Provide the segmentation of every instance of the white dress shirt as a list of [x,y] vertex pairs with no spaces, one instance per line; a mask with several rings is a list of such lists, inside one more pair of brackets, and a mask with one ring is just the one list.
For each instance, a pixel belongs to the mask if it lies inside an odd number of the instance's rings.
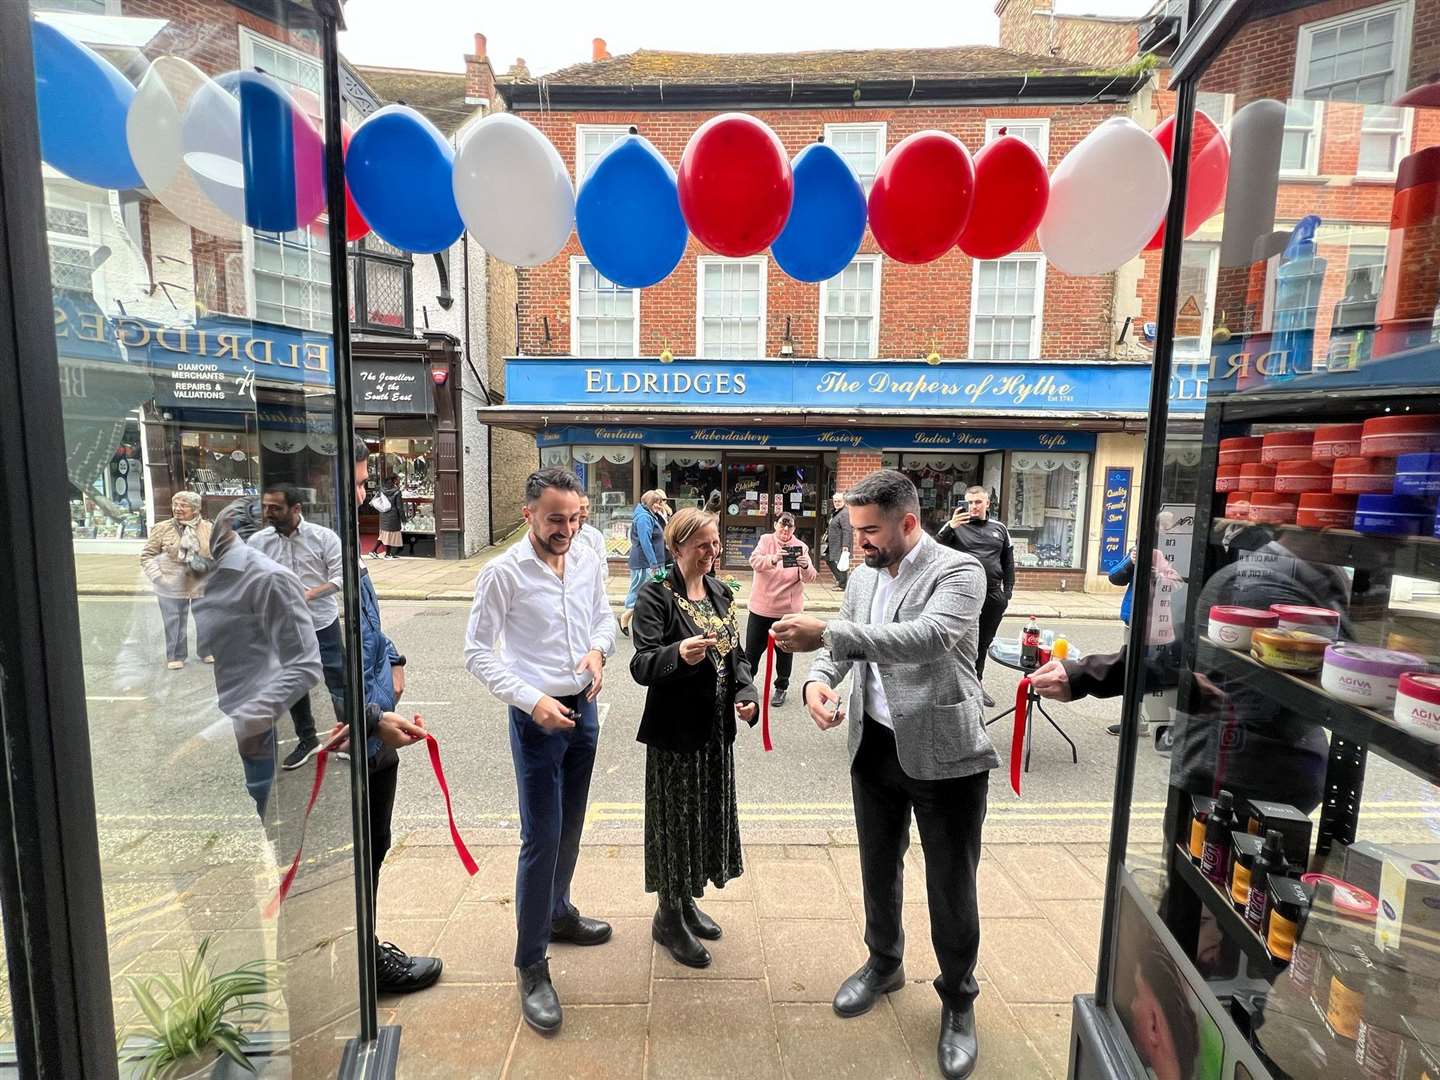
[[580,529],[576,537],[577,541],[584,545],[588,545],[600,559],[602,569],[607,569],[608,554],[604,536],[598,529],[587,522]]
[[[903,578],[912,570],[920,551],[921,544],[917,543],[902,560],[894,577],[886,570],[879,571],[879,581],[873,594],[868,623],[874,626],[884,621],[884,613],[890,597]],[[865,711],[869,717],[893,730],[893,723],[878,666],[871,661],[868,665],[868,674],[865,691]]]
[[248,540],[249,545],[295,574],[307,590],[332,583],[337,590],[307,601],[314,627],[318,630],[329,626],[339,619],[338,589],[343,588],[342,549],[339,537],[333,530],[307,522],[302,516],[299,525],[289,536],[282,535],[272,525],[256,533]]
[[586,653],[596,649],[608,658],[615,648],[616,625],[606,593],[603,566],[587,546],[573,544],[565,557],[563,577],[555,573],[537,554],[529,534],[483,568],[477,579],[475,597],[467,629],[465,652],[466,666],[500,701],[530,714],[542,696],[559,697],[580,694],[590,685],[590,676],[576,671]]

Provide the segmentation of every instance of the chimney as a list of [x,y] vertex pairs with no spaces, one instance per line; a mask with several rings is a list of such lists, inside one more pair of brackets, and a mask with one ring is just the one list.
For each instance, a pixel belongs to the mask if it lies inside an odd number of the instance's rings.
[[518,56],[507,73],[507,75],[514,79],[530,79],[531,75],[524,59]]
[[465,56],[466,83],[465,92],[466,104],[486,108],[490,106],[495,96],[495,76],[487,56],[487,40],[484,34],[476,33],[474,37],[474,53]]
[[599,62],[612,58],[607,49],[606,43],[603,38],[597,37],[592,40],[592,62]]

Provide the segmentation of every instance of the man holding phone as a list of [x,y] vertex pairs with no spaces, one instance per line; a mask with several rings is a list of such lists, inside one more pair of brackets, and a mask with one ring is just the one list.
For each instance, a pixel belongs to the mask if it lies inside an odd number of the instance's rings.
[[543,1035],[560,1029],[562,1010],[549,975],[547,949],[551,940],[596,946],[611,938],[610,924],[582,916],[570,901],[569,888],[578,855],[598,737],[596,698],[601,688],[605,661],[615,647],[616,625],[605,591],[604,567],[593,551],[572,542],[580,527],[582,485],[570,470],[553,466],[533,473],[527,481],[524,516],[529,526],[528,534],[481,570],[466,634],[466,668],[510,708],[510,742],[519,798],[521,840],[516,887],[517,946],[515,960],[523,1018]]
[[[974,555],[985,569],[987,581],[986,599],[980,613],[975,671],[982,683],[988,650],[1013,595],[1015,577],[1013,545],[1005,523],[989,516],[990,500],[987,489],[975,484],[966,490],[964,503],[957,507],[949,522],[936,533],[936,540],[952,549]],[[986,708],[994,708],[995,702],[981,687]]]

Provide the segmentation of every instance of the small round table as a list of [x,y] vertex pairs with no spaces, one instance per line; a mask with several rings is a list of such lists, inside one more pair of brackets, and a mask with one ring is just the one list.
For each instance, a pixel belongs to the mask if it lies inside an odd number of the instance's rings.
[[[1072,752],[1072,763],[1078,764],[1078,751],[1075,744],[1058,723],[1044,707],[1040,695],[1028,686],[1026,702],[1024,772],[1029,772],[1032,743],[1034,713],[1036,709],[1069,745]],[[987,650],[989,658],[1005,667],[1028,674],[1021,662],[1021,649],[1019,643],[1012,639],[1003,640],[995,639]],[[1017,706],[1013,706],[985,722],[986,728],[1016,711]],[[1072,646],[1066,659],[1078,659],[1083,655]]]

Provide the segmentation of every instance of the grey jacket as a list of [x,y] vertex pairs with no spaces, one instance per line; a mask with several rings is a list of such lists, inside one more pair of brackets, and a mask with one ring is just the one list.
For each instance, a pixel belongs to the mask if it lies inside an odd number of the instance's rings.
[[869,662],[877,663],[892,719],[899,763],[907,775],[920,781],[968,776],[997,767],[1000,762],[983,725],[981,686],[975,674],[978,619],[986,594],[986,572],[975,557],[943,547],[924,534],[915,563],[894,586],[881,624],[871,624],[870,609],[881,571],[859,564],[852,571],[838,619],[828,624],[828,644],[815,655],[808,679],[836,686],[853,670],[854,677],[848,705],[849,750],[852,763],[861,743]]

